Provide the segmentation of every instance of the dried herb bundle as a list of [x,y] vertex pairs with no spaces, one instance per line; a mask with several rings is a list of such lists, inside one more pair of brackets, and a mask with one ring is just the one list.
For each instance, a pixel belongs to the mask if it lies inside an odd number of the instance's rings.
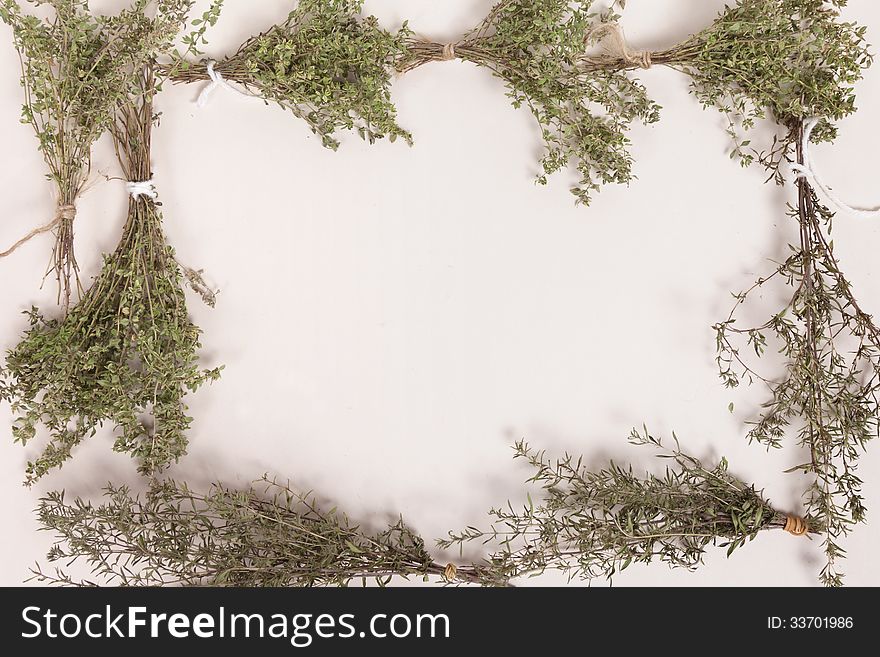
[[632,162],[626,130],[635,119],[651,124],[659,119],[659,107],[649,99],[644,88],[629,77],[617,61],[593,65],[589,55],[599,35],[595,30],[602,20],[613,20],[615,15],[592,13],[593,0],[501,0],[482,23],[454,44],[447,44],[411,39],[407,56],[397,66],[406,72],[429,62],[459,58],[487,68],[506,83],[514,107],[528,106],[540,126],[546,150],[541,163],[540,184],[546,184],[548,177],[574,162],[581,179],[572,191],[581,203],[589,203],[592,193],[605,183],[628,183],[632,178]]
[[[88,182],[91,146],[112,125],[117,107],[135,92],[143,68],[156,54],[169,48],[182,25],[193,0],[138,0],[115,16],[98,16],[90,13],[87,0],[28,0],[35,6],[49,5],[54,10],[52,17],[44,21],[34,16],[24,14],[16,0],[1,0],[0,18],[13,28],[14,40],[22,61],[22,82],[25,92],[22,120],[33,127],[49,171],[49,178],[56,188],[58,208],[55,218],[45,226],[37,228],[2,255],[8,255],[34,236],[52,231],[56,239],[50,269],[59,284],[59,302],[68,305],[74,292],[81,292],[73,243],[77,200]],[[147,15],[151,6],[156,8],[154,18]]]
[[[106,257],[101,274],[79,302],[62,319],[47,319],[34,308],[30,313],[31,327],[21,343],[9,352],[0,387],[0,398],[10,401],[17,418],[13,430],[16,441],[26,444],[35,437],[40,424],[48,428],[51,441],[40,457],[27,466],[27,484],[32,484],[52,468],[62,466],[77,445],[104,423],[112,423],[118,432],[114,450],[129,453],[140,460],[140,471],[147,474],[163,469],[186,453],[186,432],[192,420],[186,415],[185,394],[220,376],[218,370],[202,371],[198,366],[199,330],[189,319],[182,284],[182,274],[162,231],[158,203],[147,194],[130,198],[128,216],[118,248]],[[123,103],[112,129],[124,173],[131,182],[152,180],[150,150],[152,125],[156,119],[153,110],[154,80],[149,68],[139,76],[140,95]]]
[[[837,133],[832,123],[855,112],[854,85],[872,61],[864,39],[866,28],[840,20],[839,8],[846,6],[846,0],[740,0],[735,6],[726,9],[712,26],[670,50],[651,54],[654,61],[685,72],[693,79],[693,93],[705,107],[714,106],[727,115],[730,122],[729,131],[736,144],[732,156],[740,156],[745,166],[760,156],[739,133],[754,126],[756,120],[769,116],[783,127],[814,116],[827,119],[815,136],[819,140],[832,140]],[[791,138],[785,145],[785,153],[794,142]]]
[[550,569],[567,573],[571,579],[610,578],[633,563],[665,562],[671,567],[693,569],[700,565],[709,546],[727,547],[727,556],[765,530],[784,529],[799,536],[813,530],[812,521],[787,515],[773,508],[756,489],[729,473],[726,459],[711,468],[681,451],[677,441],[671,450],[646,432],[634,431],[629,439],[634,444],[652,446],[673,463],[663,475],[639,475],[614,463],[596,473],[569,456],[555,463],[523,443],[516,445],[516,457],[526,460],[536,471],[530,481],[540,486],[546,497],[537,506],[532,501],[519,512],[511,505],[490,511],[495,520],[488,531],[471,527],[440,542],[443,548],[460,547],[474,541],[495,546],[497,551],[475,569],[485,584],[504,584],[513,578],[538,575]]
[[[837,541],[857,523],[865,520],[865,510],[857,470],[858,460],[868,442],[880,432],[880,330],[856,299],[836,257],[830,237],[833,214],[821,204],[807,179],[798,182],[798,204],[790,213],[798,222],[801,240],[787,260],[745,292],[735,295],[736,304],[727,319],[716,326],[719,370],[727,387],[760,381],[769,386],[772,396],[749,432],[748,439],[779,449],[790,429],[809,452],[809,462],[792,469],[813,474],[816,478],[807,493],[809,513],[822,520],[827,561],[820,575],[826,585],[841,585],[842,576],[835,563],[844,553]],[[748,327],[738,324],[739,309],[760,289],[779,280],[793,290],[788,302],[760,326]],[[760,374],[750,359],[766,354],[768,343],[786,358],[785,374],[779,379]],[[803,164],[803,122],[793,131],[798,137],[798,161]]]
[[[336,149],[339,144],[335,136],[340,131],[353,130],[370,143],[386,137],[393,141],[400,137],[410,143],[411,135],[397,124],[396,110],[390,99],[391,66],[404,52],[409,31],[404,25],[396,34],[381,29],[373,16],[361,16],[363,0],[300,0],[285,21],[246,41],[235,54],[211,65],[225,80],[241,84],[258,97],[278,103],[307,123],[328,148]],[[207,81],[211,79],[208,69],[209,62],[189,63],[178,58],[167,70],[173,82]],[[216,22],[219,5],[203,18],[208,22]],[[198,36],[205,34],[203,25]]]
[[[373,17],[361,17],[362,0],[300,0],[285,22],[246,42],[236,54],[218,63],[191,63],[178,55],[167,71],[175,82],[210,81],[212,69],[225,79],[243,85],[257,96],[277,102],[307,121],[328,147],[337,148],[336,132],[353,128],[371,142],[385,136],[411,138],[398,124],[389,91],[391,66],[404,73],[431,62],[461,59],[487,68],[506,83],[514,107],[528,106],[539,124],[546,149],[541,162],[540,184],[573,162],[581,178],[571,191],[585,205],[604,183],[628,183],[634,178],[627,132],[633,121],[658,122],[660,108],[630,74],[634,69],[665,65],[691,75],[695,95],[705,106],[715,106],[728,116],[735,145],[732,153],[748,165],[760,156],[739,133],[769,113],[782,124],[814,115],[836,120],[855,111],[852,87],[871,60],[864,43],[865,28],[839,21],[839,9],[847,0],[743,0],[725,11],[711,27],[668,50],[653,52],[632,50],[626,43],[613,10],[595,11],[593,0],[501,0],[482,23],[453,44],[415,38],[405,23],[397,33],[384,32]],[[204,24],[188,42],[192,51],[203,41],[206,26],[217,21],[219,3],[203,19]],[[785,139],[767,154],[765,162],[779,163],[792,142]],[[834,128],[826,122],[819,136],[833,138]]]
[[[628,183],[633,177],[626,130],[635,119],[648,123],[659,121],[659,107],[649,99],[644,88],[629,77],[628,71],[662,65],[686,72],[693,80],[693,92],[704,106],[715,106],[728,116],[735,147],[731,154],[748,166],[759,156],[739,134],[769,114],[784,126],[794,120],[818,115],[834,121],[855,111],[852,87],[871,60],[864,42],[865,28],[839,21],[839,9],[847,0],[743,0],[725,10],[712,26],[671,49],[653,52],[632,50],[626,43],[614,12],[591,12],[593,1],[543,0],[501,0],[481,25],[452,45],[412,39],[408,57],[399,64],[405,71],[429,62],[460,58],[486,67],[507,83],[514,106],[528,105],[540,125],[547,150],[539,181],[575,162],[582,181],[571,191],[585,204],[602,183]],[[792,142],[785,141],[765,157],[778,163]],[[830,123],[824,123],[820,136],[829,140],[835,133]],[[602,41],[606,52],[595,54],[593,46]]]
[[68,585],[107,584],[129,586],[155,585],[286,586],[346,585],[354,581],[372,579],[384,585],[394,576],[440,577],[443,581],[472,579],[471,571],[435,563],[426,551],[423,540],[401,521],[375,532],[360,528],[335,508],[324,511],[312,495],[295,491],[288,485],[265,479],[247,490],[235,490],[216,484],[206,493],[193,492],[186,485],[171,481],[155,482],[142,500],[124,487],[108,487],[103,505],[97,506],[81,500],[67,502],[63,493],[52,493],[42,500],[38,510],[41,526],[56,535],[57,542],[48,555],[49,562],[87,563],[96,582],[75,580],[62,569],[47,574],[38,568],[34,577],[43,582]]

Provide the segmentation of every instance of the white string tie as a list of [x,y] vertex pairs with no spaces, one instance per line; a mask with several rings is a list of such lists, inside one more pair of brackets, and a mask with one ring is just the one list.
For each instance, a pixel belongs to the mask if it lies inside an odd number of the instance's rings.
[[797,179],[806,179],[814,189],[821,192],[839,211],[861,218],[880,218],[880,207],[871,209],[854,207],[844,202],[824,181],[817,170],[811,151],[811,136],[814,130],[822,120],[817,117],[804,121],[804,129],[802,147],[804,164],[793,163],[789,166]]
[[126,183],[126,189],[132,198],[136,199],[142,196],[147,197],[154,201],[158,199],[158,195],[155,189],[154,181],[152,179],[145,181],[135,182],[131,181]]
[[207,63],[207,73],[211,81],[201,92],[197,100],[197,106],[201,108],[205,107],[214,91],[219,87],[223,87],[243,96],[250,96],[229,84],[221,74],[215,70],[215,66],[216,62],[212,60]]

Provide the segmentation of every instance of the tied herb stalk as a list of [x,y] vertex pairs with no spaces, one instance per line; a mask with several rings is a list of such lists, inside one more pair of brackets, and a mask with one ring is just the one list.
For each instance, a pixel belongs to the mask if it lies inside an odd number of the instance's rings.
[[[55,534],[57,542],[48,554],[48,562],[63,562],[65,566],[49,573],[38,566],[33,576],[44,583],[71,585],[159,586],[164,585],[252,587],[347,585],[353,582],[373,580],[384,586],[395,576],[429,578],[436,575],[443,582],[478,581],[472,568],[436,564],[425,548],[424,541],[400,520],[376,532],[360,527],[335,508],[324,510],[313,495],[300,493],[286,484],[266,479],[243,491],[215,484],[206,494],[192,491],[185,484],[172,481],[154,482],[145,497],[133,496],[126,487],[107,487],[104,503],[98,506],[79,499],[67,503],[64,493],[52,493],[42,499],[37,512],[42,528]],[[88,564],[93,580],[74,579],[65,569],[78,562]]]
[[[21,120],[33,127],[57,195],[57,213],[49,223],[32,231],[0,256],[7,256],[34,237],[49,232],[54,233],[55,241],[49,272],[58,282],[58,301],[67,309],[73,296],[82,293],[74,247],[74,226],[77,200],[86,188],[91,166],[91,147],[112,125],[117,107],[135,91],[143,68],[156,54],[169,48],[184,22],[193,0],[138,0],[115,16],[98,16],[90,13],[87,0],[28,0],[35,6],[49,5],[54,15],[45,21],[24,13],[16,0],[1,0],[0,18],[12,27],[15,45],[20,55],[22,73],[21,82],[26,94]],[[155,7],[155,17],[148,17],[150,7]]]
[[596,472],[569,456],[555,462],[521,442],[516,447],[516,457],[527,461],[536,472],[529,481],[540,486],[546,498],[536,505],[529,494],[528,505],[517,511],[512,504],[490,511],[494,519],[488,531],[471,527],[440,542],[440,547],[462,549],[472,541],[496,546],[496,551],[476,569],[486,584],[499,585],[518,577],[537,576],[548,570],[562,571],[572,579],[610,578],[635,563],[663,562],[674,568],[697,569],[710,546],[726,547],[728,556],[764,531],[783,529],[799,537],[815,530],[813,520],[790,516],[775,509],[753,486],[745,483],[730,473],[725,459],[710,468],[681,450],[677,441],[671,450],[646,432],[632,432],[631,443],[653,447],[674,464],[662,475],[639,475],[614,463]]
[[[768,276],[760,278],[748,291],[735,295],[736,304],[726,320],[716,325],[719,372],[727,388],[758,381],[767,385],[772,395],[748,432],[748,438],[770,448],[780,448],[790,429],[809,453],[809,461],[792,469],[813,475],[813,482],[806,493],[809,512],[822,522],[826,562],[820,574],[821,581],[828,586],[840,586],[844,578],[837,563],[845,554],[838,541],[866,518],[861,481],[857,475],[858,462],[867,444],[880,430],[880,330],[858,302],[834,252],[831,234],[833,213],[821,203],[806,178],[797,182],[798,200],[790,215],[798,222],[799,240],[790,257]],[[782,282],[793,290],[787,304],[760,326],[748,327],[738,323],[739,308],[772,282]],[[761,374],[753,360],[765,356],[769,342],[786,360],[784,374],[777,379]],[[797,162],[804,164],[804,124],[800,122],[791,128],[797,139]]]
[[509,98],[515,108],[527,106],[539,124],[546,151],[541,161],[540,184],[546,184],[549,176],[574,163],[581,178],[571,191],[581,203],[588,204],[592,195],[602,184],[631,182],[633,176],[627,129],[634,120],[652,124],[659,120],[659,106],[649,99],[644,87],[631,79],[617,60],[592,65],[589,56],[597,38],[596,27],[617,17],[613,14],[592,12],[593,0],[504,0],[497,4],[483,22],[455,43],[446,44],[410,38],[406,56],[397,64],[400,71],[410,71],[430,62],[460,59],[486,68],[507,84]]
[[[28,464],[26,484],[31,485],[52,469],[63,465],[72,455],[73,449],[105,423],[113,424],[118,434],[114,451],[127,452],[139,460],[142,474],[151,474],[173,463],[186,453],[186,432],[192,420],[186,413],[185,395],[219,376],[219,370],[202,371],[199,367],[200,330],[189,320],[184,294],[182,273],[162,232],[159,204],[149,194],[130,197],[128,216],[119,245],[112,254],[107,255],[100,275],[83,297],[62,319],[46,319],[36,308],[29,312],[31,327],[20,344],[10,351],[0,385],[0,397],[10,402],[17,416],[13,431],[15,440],[25,445],[36,436],[39,425],[47,427],[51,440],[39,458]],[[152,180],[150,151],[155,83],[151,67],[140,73],[140,94],[122,105],[112,131],[125,177],[135,182]]]
[[[405,25],[395,33],[381,29],[375,17],[361,15],[363,0],[300,0],[285,21],[246,41],[236,53],[218,62],[202,61],[195,63],[177,57],[166,70],[172,82],[211,82],[208,65],[225,80],[241,85],[253,95],[282,106],[307,123],[313,133],[321,137],[323,145],[334,150],[338,147],[337,133],[344,130],[355,131],[370,144],[386,137],[392,141],[401,138],[410,144],[412,136],[399,126],[390,92],[394,64],[405,51],[409,31]],[[204,16],[197,32],[188,38],[190,47],[199,47],[204,41],[205,26],[216,23],[221,3],[217,4]]]

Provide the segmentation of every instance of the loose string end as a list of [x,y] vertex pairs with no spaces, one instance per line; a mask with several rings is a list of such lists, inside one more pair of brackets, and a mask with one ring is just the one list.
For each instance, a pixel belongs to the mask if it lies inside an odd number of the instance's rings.
[[26,244],[36,237],[54,230],[65,222],[73,222],[76,216],[76,206],[72,204],[65,204],[59,206],[52,221],[44,225],[34,229],[26,235],[20,239],[8,249],[0,253],[0,258],[5,258],[15,253],[18,249]]
[[622,27],[617,22],[608,22],[599,25],[588,32],[585,38],[585,42],[594,42],[602,44],[607,55],[619,59],[629,66],[637,66],[643,69],[650,69],[653,65],[653,55],[651,51],[631,48],[627,41]]
[[791,163],[788,168],[794,175],[794,181],[804,179],[817,191],[827,198],[838,211],[857,217],[869,219],[880,218],[880,207],[872,208],[858,208],[844,202],[823,179],[816,167],[812,151],[812,134],[822,121],[822,118],[815,117],[803,120],[803,134],[801,143],[803,156],[803,163]]
[[153,179],[143,181],[130,181],[126,183],[126,187],[127,191],[132,198],[136,199],[143,196],[155,201],[158,199],[158,194],[156,191]]
[[257,97],[252,94],[246,93],[233,86],[224,78],[220,72],[215,69],[217,62],[212,60],[207,62],[207,72],[210,82],[203,88],[196,101],[197,107],[204,108],[208,103],[215,90],[221,87],[225,88],[241,96],[252,98]]

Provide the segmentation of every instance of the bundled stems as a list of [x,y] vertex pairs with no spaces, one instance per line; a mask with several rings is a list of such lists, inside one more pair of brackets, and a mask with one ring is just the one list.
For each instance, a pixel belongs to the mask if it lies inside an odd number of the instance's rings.
[[626,74],[627,66],[618,58],[590,58],[590,52],[603,37],[609,23],[617,18],[611,13],[592,13],[593,0],[501,0],[478,26],[453,43],[444,44],[410,37],[405,55],[397,64],[398,71],[407,72],[434,61],[463,60],[487,69],[504,82],[514,108],[527,107],[537,121],[545,147],[537,179],[540,184],[546,184],[550,176],[572,165],[576,168],[580,180],[570,189],[580,203],[589,204],[592,196],[602,185],[612,183],[627,184],[633,177],[627,132],[632,122],[654,123],[659,120],[659,107],[648,96],[645,88]]
[[634,563],[663,562],[674,568],[697,569],[710,545],[726,546],[728,556],[763,531],[783,529],[798,537],[817,531],[812,519],[792,516],[777,510],[755,489],[730,473],[725,459],[710,468],[681,450],[677,440],[670,450],[646,431],[634,431],[630,437],[632,444],[651,446],[672,463],[663,474],[636,475],[632,470],[613,463],[596,471],[570,456],[554,462],[522,442],[516,446],[516,457],[527,461],[536,474],[529,480],[540,488],[544,498],[534,502],[530,494],[526,506],[518,510],[511,504],[491,510],[494,522],[488,530],[471,527],[440,542],[441,548],[462,547],[473,542],[492,545],[495,551],[476,568],[486,583],[492,585],[553,570],[565,572],[571,579],[611,578]]
[[[817,115],[828,119],[816,137],[831,139],[835,133],[832,123],[855,111],[853,85],[873,60],[864,43],[865,27],[839,21],[839,9],[846,0],[743,0],[725,9],[712,25],[669,49],[641,52],[630,47],[614,12],[589,13],[593,2],[569,3],[563,0],[501,0],[482,24],[455,43],[444,44],[412,38],[399,70],[408,71],[428,63],[458,58],[487,68],[506,82],[515,105],[525,102],[538,119],[549,152],[568,153],[585,177],[573,192],[585,203],[598,182],[628,182],[632,177],[623,132],[634,119],[656,122],[659,109],[637,89],[623,84],[626,72],[666,65],[691,77],[693,93],[705,107],[715,107],[727,117],[734,146],[731,154],[747,166],[762,156],[744,135],[759,119],[770,116],[782,125]],[[605,147],[582,140],[584,127],[599,123],[612,130],[618,140],[605,140]],[[788,152],[791,142],[783,142],[770,157],[777,165]],[[557,170],[545,160],[545,175]]]
[[[278,104],[306,123],[327,148],[335,149],[340,145],[335,135],[342,130],[352,130],[371,143],[383,138],[411,140],[411,135],[397,124],[396,110],[390,98],[391,66],[402,56],[409,31],[405,25],[395,33],[381,29],[373,16],[361,17],[363,0],[299,0],[285,21],[248,40],[232,55],[217,62],[190,62],[178,53],[162,71],[174,82],[213,82],[215,76],[242,86],[253,95]],[[188,53],[196,51],[204,42],[205,28],[218,20],[221,2],[216,1],[203,17],[195,33],[187,37]]]
[[[851,523],[863,522],[865,513],[861,493],[861,482],[855,475],[857,460],[866,443],[880,431],[880,400],[880,332],[870,316],[863,312],[840,268],[820,222],[823,215],[830,229],[831,214],[820,205],[815,192],[807,178],[802,176],[797,181],[798,199],[797,212],[803,273],[801,294],[804,298],[802,309],[806,342],[803,364],[810,375],[804,412],[808,422],[802,441],[810,450],[810,464],[806,469],[817,477],[809,493],[810,504],[814,513],[825,520],[823,541],[827,560],[820,577],[828,585],[839,585],[843,580],[835,561],[844,554],[837,540],[849,532]],[[844,362],[836,352],[834,342],[847,330],[857,342],[852,363],[841,380],[837,371]],[[796,125],[798,165],[804,166],[806,144],[804,122]],[[823,297],[828,284],[836,296],[830,304]],[[829,309],[839,307],[840,321],[829,317]],[[823,276],[831,277],[829,284],[822,281]]]
[[[132,5],[111,17],[91,14],[86,0],[29,0],[33,5],[51,5],[54,14],[46,21],[24,14],[16,0],[0,0],[0,18],[11,26],[21,61],[21,82],[26,95],[21,119],[33,127],[57,194],[57,211],[51,222],[32,231],[0,256],[7,256],[38,235],[51,231],[55,238],[49,272],[58,282],[58,302],[66,308],[82,291],[74,248],[74,228],[77,201],[86,186],[91,170],[91,147],[113,123],[116,107],[136,91],[140,71],[158,52],[169,48],[194,0],[132,0]],[[151,7],[155,7],[155,17],[148,17]]]
[[[219,376],[219,369],[201,370],[199,366],[200,330],[189,320],[181,271],[163,233],[159,205],[152,189],[130,195],[127,219],[117,249],[106,257],[101,273],[80,301],[61,319],[45,319],[35,308],[29,313],[32,326],[21,342],[9,352],[0,382],[0,398],[10,402],[17,418],[12,433],[24,445],[36,437],[40,426],[48,428],[51,440],[41,456],[27,465],[27,483],[31,485],[51,469],[65,464],[78,444],[107,422],[118,432],[114,449],[135,456],[144,475],[160,471],[186,454],[188,428],[193,420],[186,414],[185,396]],[[139,94],[121,105],[112,132],[123,171],[132,184],[152,181],[150,149],[154,115],[152,98],[156,90],[151,66],[139,74]]]
[[[66,585],[93,585],[154,586],[158,585],[265,586],[342,586],[371,579],[384,586],[395,576],[431,578],[446,584],[480,581],[473,567],[437,564],[427,552],[423,540],[400,520],[378,531],[360,527],[335,508],[327,510],[310,494],[300,493],[287,484],[265,478],[244,491],[215,484],[206,494],[192,491],[184,484],[171,481],[154,481],[146,496],[134,496],[126,487],[108,487],[103,504],[97,506],[82,500],[66,501],[63,493],[51,493],[41,501],[38,512],[42,527],[56,536],[56,543],[48,555],[48,561],[66,564],[53,572],[37,567],[33,575],[41,582]],[[74,579],[66,570],[79,561],[90,567],[93,580]]]
[[[61,491],[43,497],[38,512],[42,528],[53,533],[56,540],[47,561],[65,564],[53,571],[37,566],[33,575],[41,582],[66,585],[308,586],[342,585],[369,578],[384,586],[394,577],[436,577],[437,583],[509,586],[514,580],[558,569],[573,578],[611,577],[635,562],[663,561],[673,567],[697,568],[710,545],[726,546],[728,555],[764,531],[783,530],[798,537],[818,531],[812,520],[777,511],[756,489],[730,474],[725,459],[710,469],[678,447],[669,450],[647,433],[632,432],[633,443],[652,446],[673,463],[663,475],[638,475],[613,463],[595,472],[569,456],[555,464],[521,442],[515,452],[536,470],[530,481],[540,486],[545,498],[516,512],[512,505],[493,510],[494,524],[486,531],[471,527],[438,543],[444,550],[474,542],[491,545],[495,550],[488,559],[459,566],[438,563],[427,551],[423,540],[401,520],[375,531],[353,524],[345,514],[268,477],[242,491],[217,484],[203,494],[174,481],[153,481],[147,495],[135,496],[125,487],[108,487],[101,505],[78,499],[69,502]],[[92,579],[76,579],[68,569],[79,561],[90,568]]]

